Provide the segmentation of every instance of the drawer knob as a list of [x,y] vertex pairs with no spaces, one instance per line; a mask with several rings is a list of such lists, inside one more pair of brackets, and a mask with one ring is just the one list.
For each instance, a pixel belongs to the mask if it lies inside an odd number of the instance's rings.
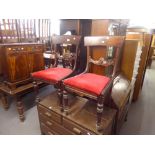
[[82,134],[81,130],[80,130],[77,128],[73,128],[73,131],[77,134]]
[[50,126],[52,126],[52,123],[48,121],[45,123]]
[[45,115],[49,117],[51,117],[51,114],[48,112],[46,112]]

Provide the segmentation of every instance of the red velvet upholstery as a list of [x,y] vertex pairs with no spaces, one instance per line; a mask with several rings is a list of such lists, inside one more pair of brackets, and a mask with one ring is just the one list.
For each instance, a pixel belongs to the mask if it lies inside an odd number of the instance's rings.
[[82,74],[66,79],[65,81],[64,79],[64,84],[87,92],[92,94],[99,95],[101,92],[103,90],[110,80],[110,78],[103,76],[90,73],[84,73],[86,74]]
[[44,81],[51,82],[55,83],[61,80],[66,76],[70,74],[72,71],[71,69],[67,68],[61,68],[55,67],[57,68],[51,68],[44,70],[32,73],[32,77],[43,80]]

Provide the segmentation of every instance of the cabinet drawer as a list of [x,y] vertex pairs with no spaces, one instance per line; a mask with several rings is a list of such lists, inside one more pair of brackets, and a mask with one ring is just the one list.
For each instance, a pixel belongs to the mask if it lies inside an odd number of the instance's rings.
[[41,130],[41,132],[48,135],[57,135],[57,133],[53,131],[43,123],[40,124]]
[[32,52],[42,52],[43,54],[43,49],[44,51],[43,46],[29,46],[31,47],[27,47],[27,51],[31,53]]
[[59,134],[65,135],[69,135],[73,134],[73,133],[66,129],[61,125],[60,125],[53,121],[49,120],[47,120],[44,116],[40,116],[40,123],[45,125],[51,130]]
[[41,115],[45,117],[46,117],[46,118],[51,120],[51,119],[61,124],[62,120],[61,122],[61,116],[57,114],[50,110],[48,110],[48,109],[43,107],[39,105],[38,107],[38,111],[39,115]]
[[8,46],[10,47],[6,47],[6,51],[9,53],[18,52],[24,52],[22,51],[26,52],[27,51],[26,47],[22,46]]
[[90,131],[85,129],[70,121],[66,119],[64,119],[63,122],[64,127],[68,129],[72,132],[77,135],[93,135],[96,133],[90,132]]

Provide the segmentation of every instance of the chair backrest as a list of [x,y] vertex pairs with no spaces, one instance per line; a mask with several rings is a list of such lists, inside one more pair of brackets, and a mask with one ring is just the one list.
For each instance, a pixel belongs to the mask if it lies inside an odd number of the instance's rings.
[[59,63],[62,63],[63,67],[67,67],[74,68],[76,65],[76,60],[79,54],[79,45],[81,38],[81,36],[75,35],[55,35],[57,36],[52,36],[52,45],[51,43],[52,47],[51,46],[53,58],[54,59],[56,60],[54,66],[58,66]]
[[[84,38],[84,45],[87,46],[87,63],[86,72],[93,72],[92,68],[90,68],[97,64],[102,70],[106,69],[105,74],[108,76],[113,77],[115,76],[118,69],[121,53],[121,48],[124,42],[125,37],[121,36],[89,36]],[[98,52],[102,53],[102,57],[101,55],[100,57],[95,55],[95,51],[96,51],[97,54]],[[99,47],[99,50],[93,50],[97,47]]]

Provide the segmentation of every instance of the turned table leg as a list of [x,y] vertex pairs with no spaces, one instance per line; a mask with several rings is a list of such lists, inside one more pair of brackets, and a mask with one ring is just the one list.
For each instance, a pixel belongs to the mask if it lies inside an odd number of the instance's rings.
[[7,95],[3,93],[1,95],[2,104],[5,110],[8,110],[9,109],[9,105],[7,99]]
[[21,97],[19,96],[16,97],[16,102],[17,110],[19,115],[19,119],[23,122],[25,120],[24,111],[23,102],[22,104]]

